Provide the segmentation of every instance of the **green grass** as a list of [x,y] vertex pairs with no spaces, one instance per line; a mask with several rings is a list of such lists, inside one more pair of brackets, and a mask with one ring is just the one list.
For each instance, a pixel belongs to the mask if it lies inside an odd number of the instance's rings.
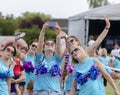
[[[107,87],[105,88],[106,90],[106,95],[115,95],[114,92],[114,91],[110,84],[107,82]],[[114,81],[116,84],[120,92],[120,82],[118,80],[114,80]]]

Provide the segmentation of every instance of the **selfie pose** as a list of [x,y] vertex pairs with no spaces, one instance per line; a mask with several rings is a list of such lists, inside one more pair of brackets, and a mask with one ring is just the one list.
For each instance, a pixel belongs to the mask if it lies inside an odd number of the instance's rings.
[[44,42],[45,31],[47,27],[48,28],[51,27],[47,21],[45,24],[44,24],[39,36],[38,46],[36,50],[36,64],[35,64],[36,66],[35,75],[36,73],[35,77],[33,91],[33,95],[60,95],[61,91],[60,86],[61,68],[61,66],[63,54],[60,43],[61,37],[61,32],[60,34],[61,30],[60,28],[57,24],[54,26],[52,26],[55,31],[57,35],[56,39],[56,43],[53,39],[52,41],[51,39]]

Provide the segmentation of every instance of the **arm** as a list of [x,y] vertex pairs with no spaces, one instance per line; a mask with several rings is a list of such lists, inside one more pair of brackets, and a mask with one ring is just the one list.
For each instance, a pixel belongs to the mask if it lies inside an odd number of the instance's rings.
[[63,31],[61,31],[61,28],[57,25],[56,24],[55,28],[54,28],[57,35],[56,40],[56,52],[60,59],[62,56],[64,51],[62,50],[61,43],[61,37],[63,37]]
[[109,74],[107,73],[102,64],[99,60],[96,60],[96,63],[95,63],[100,71],[108,81],[113,88],[115,93],[115,95],[120,95],[116,85],[115,84],[113,80]]
[[19,78],[17,79],[10,78],[8,84],[8,85],[12,83],[17,83],[17,84],[24,80],[25,79],[25,75],[23,71],[22,71]]
[[62,62],[63,62],[62,65],[62,74],[65,79],[65,75],[66,76],[68,72],[66,67],[69,65],[70,59],[70,55],[67,47],[64,51],[64,58]]
[[68,62],[65,62],[65,57],[62,62],[62,77],[65,81],[65,77],[68,73],[66,68],[68,64]]
[[97,39],[91,46],[87,47],[87,50],[88,56],[90,52],[96,49],[97,49],[97,48],[101,43],[104,39],[108,33],[110,26],[110,22],[108,18],[106,16],[105,19],[106,25],[103,31],[98,37]]
[[15,80],[15,83],[19,83],[25,79],[25,76],[23,71],[22,71],[19,78]]
[[120,73],[117,73],[113,71],[110,75],[111,75],[111,77],[115,79],[119,79],[120,81]]
[[72,83],[72,87],[70,91],[70,95],[74,95],[75,94],[75,90],[76,84],[75,80],[73,79]]
[[42,52],[43,48],[44,41],[45,29],[49,27],[48,26],[46,22],[43,26],[43,27],[40,33],[38,42],[38,46],[36,50],[36,55],[38,55]]
[[63,53],[61,45],[61,41],[59,40],[61,40],[61,36],[59,35],[57,35],[56,42],[56,52],[60,59],[61,58],[62,58]]

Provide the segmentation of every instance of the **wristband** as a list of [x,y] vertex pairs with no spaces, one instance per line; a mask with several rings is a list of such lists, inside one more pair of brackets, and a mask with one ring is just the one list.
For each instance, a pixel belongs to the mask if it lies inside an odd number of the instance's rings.
[[116,87],[114,90],[114,93],[119,93],[118,89]]
[[106,27],[105,29],[108,30],[110,29]]

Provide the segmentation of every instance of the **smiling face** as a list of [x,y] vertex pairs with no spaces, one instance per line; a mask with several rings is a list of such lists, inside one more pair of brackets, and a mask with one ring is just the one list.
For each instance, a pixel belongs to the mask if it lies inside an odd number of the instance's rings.
[[2,57],[3,56],[4,56],[9,59],[10,58],[16,55],[16,51],[14,47],[12,46],[6,46],[3,50],[2,54],[3,53]]
[[77,59],[81,57],[81,51],[79,47],[76,46],[71,48],[71,53],[74,58]]
[[107,50],[104,48],[103,47],[101,54],[103,56],[107,56]]
[[38,45],[38,43],[36,42],[32,42],[29,47],[29,52],[34,53]]
[[55,52],[55,42],[51,40],[49,40],[45,42],[44,45],[44,51],[47,52]]

